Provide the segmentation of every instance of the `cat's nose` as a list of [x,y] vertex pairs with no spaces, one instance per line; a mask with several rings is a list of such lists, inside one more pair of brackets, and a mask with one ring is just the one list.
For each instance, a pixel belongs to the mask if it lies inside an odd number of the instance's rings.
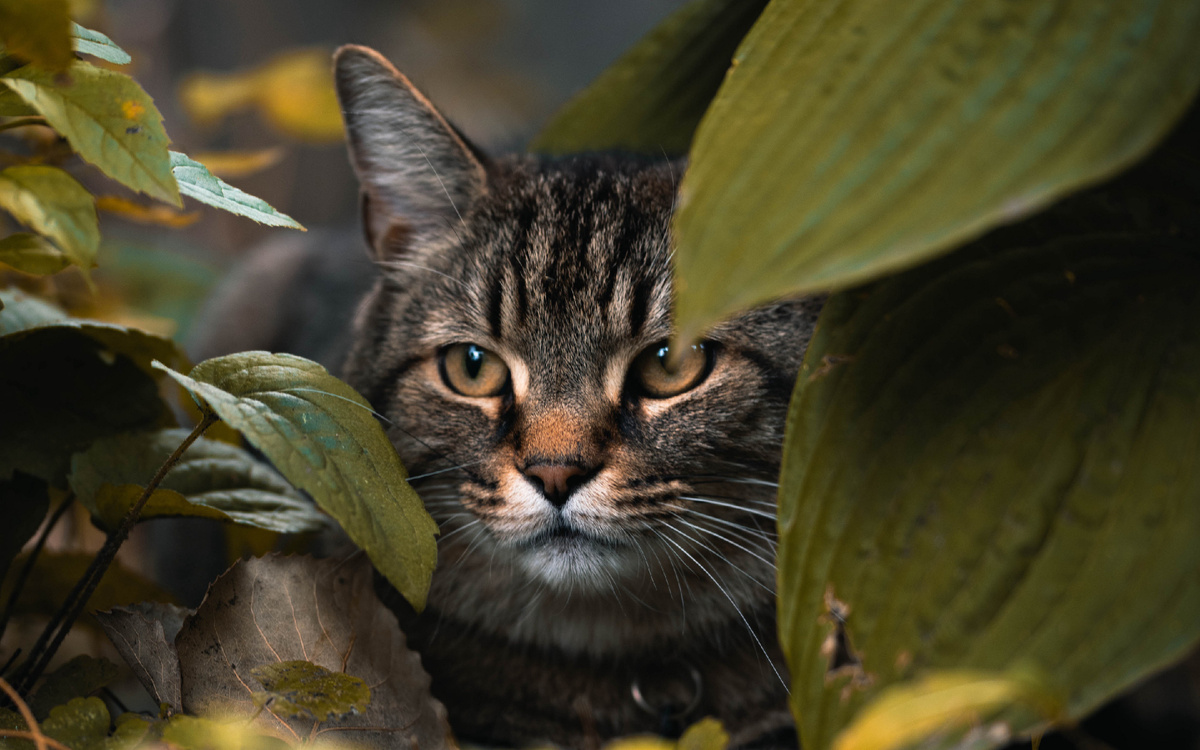
[[562,507],[566,502],[571,492],[585,481],[588,469],[582,465],[571,463],[538,463],[526,467],[523,472],[528,477],[540,483],[544,494],[551,503],[557,507]]

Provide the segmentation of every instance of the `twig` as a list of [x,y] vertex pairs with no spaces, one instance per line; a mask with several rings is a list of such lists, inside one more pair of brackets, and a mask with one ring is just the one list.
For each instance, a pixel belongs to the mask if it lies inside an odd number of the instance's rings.
[[20,730],[12,730],[0,729],[0,737],[10,737],[24,739],[33,741],[38,744],[38,748],[52,748],[55,750],[72,750],[69,747],[43,734]]
[[[17,691],[4,679],[0,677],[0,689],[8,696],[22,716],[29,731],[25,734],[27,739],[33,740],[39,750],[45,750],[48,743],[54,742],[42,734],[34,716],[28,706],[21,698]],[[11,730],[0,730],[6,732]]]
[[40,125],[41,126],[48,126],[47,121],[42,117],[32,116],[34,117],[26,117],[16,118],[7,122],[0,123],[0,131],[18,128],[20,127]]
[[67,497],[51,514],[48,521],[37,538],[15,582],[14,587],[4,607],[3,614],[0,614],[0,637],[4,633],[19,595],[22,591],[30,573],[50,533],[66,511],[72,504],[75,498],[74,493],[70,493]]

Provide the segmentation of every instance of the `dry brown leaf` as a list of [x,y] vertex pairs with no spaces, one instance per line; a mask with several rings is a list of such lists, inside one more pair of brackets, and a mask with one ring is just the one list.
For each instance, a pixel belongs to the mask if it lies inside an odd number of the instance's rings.
[[106,633],[135,675],[158,704],[166,703],[177,711],[182,706],[179,663],[173,641],[188,610],[174,605],[145,602],[131,607],[118,607],[108,612],[97,612],[96,616]]

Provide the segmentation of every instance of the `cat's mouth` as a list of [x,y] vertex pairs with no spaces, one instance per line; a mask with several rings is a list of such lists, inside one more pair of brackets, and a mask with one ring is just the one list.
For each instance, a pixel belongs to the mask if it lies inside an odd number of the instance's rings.
[[527,549],[541,549],[548,548],[575,549],[586,546],[593,546],[608,549],[614,549],[623,546],[615,541],[585,531],[560,518],[551,526],[541,530],[521,542],[521,546]]

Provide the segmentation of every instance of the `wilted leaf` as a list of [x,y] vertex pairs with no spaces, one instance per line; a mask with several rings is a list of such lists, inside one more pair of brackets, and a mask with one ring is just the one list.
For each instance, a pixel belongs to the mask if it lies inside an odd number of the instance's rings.
[[[50,616],[60,608],[74,586],[83,575],[94,558],[91,552],[53,552],[43,551],[39,556],[28,580],[17,600],[14,612],[19,615],[29,614]],[[87,604],[86,611],[103,610],[144,601],[170,602],[174,598],[155,583],[119,564],[112,564]],[[6,600],[13,584],[11,575],[0,589],[0,594]],[[24,562],[26,555],[22,554],[15,559],[14,568]]]
[[279,718],[307,718],[322,722],[365,711],[370,704],[371,690],[361,679],[342,672],[333,671],[306,661],[270,662],[251,670],[251,675],[262,684],[264,690],[251,693],[255,706],[264,706]]
[[178,750],[291,750],[292,746],[281,739],[260,734],[240,719],[220,719],[209,717],[198,717],[183,715],[176,715],[171,717],[162,734],[162,739]]
[[114,179],[132,189],[181,207],[179,189],[171,172],[171,162],[167,147],[170,141],[162,126],[162,117],[149,96],[130,76],[77,62],[61,77],[27,66],[6,75],[0,81],[18,94],[64,136],[81,157]]
[[103,700],[93,697],[87,698],[75,698],[65,705],[56,706],[51,710],[48,718],[40,724],[42,731],[48,736],[57,740],[73,750],[104,750],[110,722],[110,715]]
[[278,163],[286,153],[280,146],[252,151],[205,152],[195,155],[194,160],[204,165],[213,175],[225,178],[232,178],[248,176],[266,169]]
[[[361,679],[371,687],[370,704],[359,714],[321,726],[334,729],[323,736],[368,748],[420,747],[424,750],[451,747],[443,707],[428,694],[429,678],[422,668],[419,656],[408,650],[394,615],[374,596],[371,567],[362,555],[347,561],[275,556],[239,562],[213,584],[197,612],[186,621],[176,641],[182,673],[183,706],[188,713],[250,717],[255,714],[253,668],[267,663],[302,660]],[[263,711],[251,726],[291,740],[308,737],[315,723],[310,719],[278,717]]]
[[125,219],[144,224],[181,228],[189,226],[200,218],[199,211],[183,212],[166,206],[142,204],[119,196],[105,195],[96,197],[95,204],[97,209],[118,215]]
[[175,605],[143,602],[129,607],[118,607],[106,612],[96,612],[95,617],[141,684],[158,704],[164,703],[178,711],[182,706],[179,659],[174,646],[174,640],[182,626],[183,618],[191,612]]
[[51,71],[64,71],[73,61],[67,0],[0,0],[0,43],[6,51]]
[[[268,466],[256,460],[241,447],[201,437],[190,446],[144,506],[141,519],[171,516],[196,516],[236,522],[283,533],[316,531],[328,526],[327,518]],[[191,430],[173,428],[155,431],[119,434],[97,440],[90,448],[73,456],[68,482],[79,500],[98,518],[105,529],[114,529],[140,496],[145,485],[174,450],[182,443]]]
[[72,261],[49,241],[42,237],[29,233],[16,233],[0,240],[0,262],[8,265],[21,272],[37,275],[47,275],[55,273],[71,265]]
[[4,520],[0,533],[0,581],[4,578],[13,559],[37,530],[46,517],[49,510],[49,499],[46,483],[42,480],[17,471],[10,479],[0,481],[0,515]]
[[530,145],[532,150],[554,154],[615,150],[643,153],[656,157],[686,154],[693,133],[725,77],[737,46],[767,4],[766,0],[693,0],[656,27],[582,92],[569,101]]
[[772,2],[739,48],[735,63],[696,132],[675,218],[678,323],[682,337],[690,338],[729,313],[785,294],[845,287],[930,258],[994,226],[1025,216],[1071,191],[1115,173],[1144,154],[1180,116],[1200,85],[1200,5],[1190,0],[1130,0],[1114,3],[1074,0],[1021,3],[923,0],[898,4],[866,0]]
[[85,272],[93,266],[100,239],[99,227],[93,198],[89,192],[66,172],[55,167],[41,166],[13,166],[0,172],[0,206],[15,218],[35,231],[50,238],[65,255]]
[[270,226],[288,227],[304,230],[304,227],[290,217],[278,211],[265,202],[234,187],[214,176],[201,164],[178,152],[171,152],[170,156],[173,173],[183,194],[207,204]]
[[[805,748],[826,749],[865,701],[887,686],[929,669],[1003,671],[1018,663],[1044,669],[1064,693],[1067,717],[1078,718],[1149,673],[1177,659],[1200,642],[1200,547],[1194,539],[1200,524],[1200,380],[1200,270],[1193,239],[1171,237],[1166,226],[1157,235],[1095,234],[1039,241],[1015,226],[953,256],[861,290],[835,294],[825,306],[791,405],[780,490],[780,637],[792,674],[792,706]],[[995,718],[1016,735],[1029,731],[1039,717],[1028,709],[1006,708]],[[1080,221],[1088,233],[1095,218]]]
[[202,124],[211,124],[236,111],[256,107],[273,127],[292,137],[314,141],[341,141],[343,137],[341,110],[335,94],[329,51],[316,49],[284,52],[260,67],[250,71],[229,74],[197,73],[185,80],[180,89],[180,98],[190,117]]
[[76,698],[86,697],[115,681],[120,675],[120,669],[107,659],[78,654],[46,677],[30,702],[30,707],[37,719],[41,720],[50,715],[52,709]]
[[169,370],[169,374],[262,452],[293,484],[311,494],[321,508],[338,520],[352,540],[370,556],[375,565],[414,607],[422,610],[436,558],[437,527],[406,480],[408,475],[366,401],[354,390],[312,361],[290,355],[247,352],[213,359],[198,365],[187,377]]
[[108,37],[102,33],[86,28],[72,21],[71,26],[71,33],[74,49],[78,52],[94,56],[114,64],[123,65],[131,63],[131,57]]

